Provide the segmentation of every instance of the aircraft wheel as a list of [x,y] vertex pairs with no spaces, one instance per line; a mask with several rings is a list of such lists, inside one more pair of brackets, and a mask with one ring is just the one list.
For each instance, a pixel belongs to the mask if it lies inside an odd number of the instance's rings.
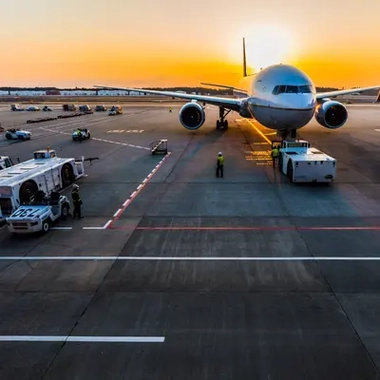
[[45,234],[46,233],[50,230],[50,223],[51,225],[50,219],[46,219],[48,220],[43,221],[42,226],[42,230]]
[[220,128],[220,122],[218,119],[216,122],[216,129],[219,130]]
[[283,160],[283,159],[281,152],[278,159],[278,163],[279,171],[282,172]]
[[61,214],[63,218],[67,218],[69,216],[70,210],[69,206],[68,204],[64,204],[62,207]]
[[224,127],[227,131],[228,127],[228,120],[225,120],[224,123]]
[[293,168],[291,160],[290,159],[288,163],[287,174],[290,181],[291,182],[293,182]]

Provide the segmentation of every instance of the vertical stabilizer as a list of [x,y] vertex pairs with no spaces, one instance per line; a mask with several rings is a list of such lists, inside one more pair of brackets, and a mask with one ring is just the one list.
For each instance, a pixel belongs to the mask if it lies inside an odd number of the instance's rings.
[[243,36],[243,77],[246,77],[247,75],[246,57],[245,38]]

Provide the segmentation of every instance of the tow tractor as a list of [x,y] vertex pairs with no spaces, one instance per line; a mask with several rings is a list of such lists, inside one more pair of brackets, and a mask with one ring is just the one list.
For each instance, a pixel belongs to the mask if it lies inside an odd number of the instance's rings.
[[280,153],[278,161],[279,170],[288,177],[291,182],[303,183],[308,182],[322,182],[329,183],[334,181],[336,176],[336,159],[310,146],[310,143],[304,140],[285,140],[281,141],[272,141],[272,148],[276,147],[279,148]]
[[48,232],[50,228],[57,220],[66,218],[70,213],[70,203],[67,197],[57,192],[52,192],[49,197],[46,197],[44,191],[38,190],[32,199],[29,205],[20,206],[10,217],[6,218],[6,223],[9,231],[14,234],[28,234],[43,231],[44,233]]
[[121,106],[112,106],[110,110],[108,115],[110,116],[122,114],[123,113],[122,108]]
[[[74,131],[72,135],[72,140],[75,141],[80,141],[88,139],[90,139],[91,135],[88,129],[86,128],[82,129],[78,129],[74,130]],[[81,134],[81,138],[80,139],[79,133]]]
[[166,155],[168,153],[167,144],[167,139],[162,139],[158,141],[154,141],[150,146],[151,154],[154,155],[158,154],[162,154]]
[[31,132],[23,130],[12,128],[10,129],[8,129],[5,134],[5,138],[8,140],[24,140],[31,139]]

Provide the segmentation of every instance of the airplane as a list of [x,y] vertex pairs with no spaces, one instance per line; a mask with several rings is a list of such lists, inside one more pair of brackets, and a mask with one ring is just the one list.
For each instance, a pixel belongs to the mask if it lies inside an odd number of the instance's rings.
[[296,131],[308,124],[314,116],[319,124],[328,129],[337,129],[343,126],[348,118],[347,108],[341,103],[329,98],[354,93],[380,88],[380,85],[376,86],[333,91],[320,93],[316,93],[316,88],[310,78],[298,68],[287,64],[275,64],[262,69],[258,72],[250,75],[247,74],[245,39],[243,37],[243,76],[241,88],[219,84],[210,84],[218,87],[232,89],[237,97],[231,98],[178,93],[179,92],[150,90],[139,88],[126,88],[95,85],[94,88],[134,91],[154,95],[159,95],[190,100],[179,110],[179,120],[183,127],[192,131],[199,129],[204,124],[206,117],[204,109],[205,103],[219,107],[219,118],[216,122],[216,129],[228,129],[228,121],[226,117],[231,111],[235,111],[242,117],[256,120],[264,126],[270,129],[277,130],[279,135],[285,140],[290,134],[292,138],[296,138]]

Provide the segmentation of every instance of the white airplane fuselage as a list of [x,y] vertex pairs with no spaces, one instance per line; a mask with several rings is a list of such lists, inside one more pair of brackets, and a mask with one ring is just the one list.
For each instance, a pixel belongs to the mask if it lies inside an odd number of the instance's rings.
[[317,104],[316,97],[316,90],[310,78],[300,70],[293,66],[287,65],[273,65],[262,70],[254,76],[245,77],[239,87],[246,90],[248,94],[244,96],[245,100],[241,116],[254,118],[261,124],[268,128],[278,130],[298,129],[308,124],[314,115]]

